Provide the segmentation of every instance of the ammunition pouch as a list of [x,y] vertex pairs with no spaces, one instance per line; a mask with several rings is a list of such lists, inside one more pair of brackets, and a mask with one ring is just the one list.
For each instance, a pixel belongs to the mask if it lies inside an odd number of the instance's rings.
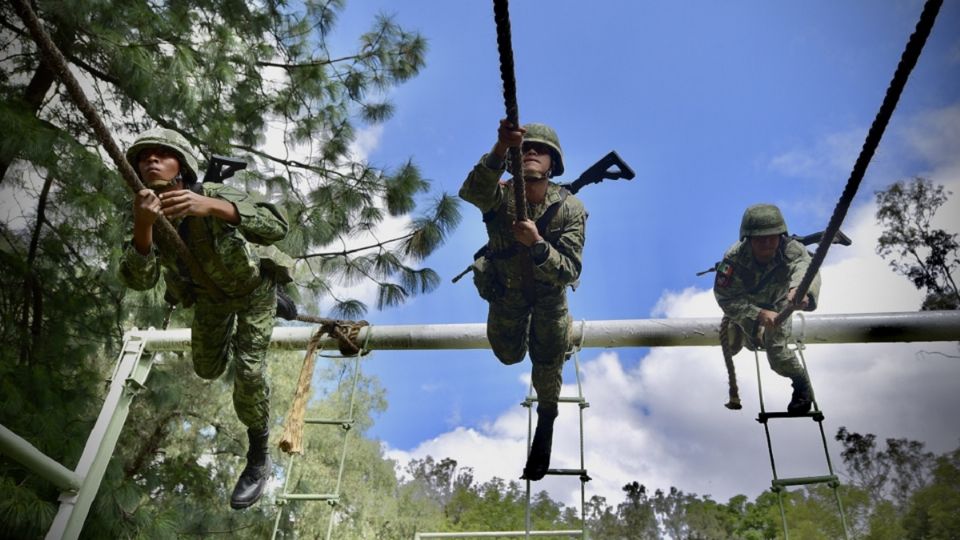
[[470,267],[473,271],[473,281],[480,297],[488,302],[492,302],[501,298],[504,294],[504,287],[499,281],[490,260],[485,256],[480,256],[474,260]]
[[183,308],[190,308],[196,303],[196,293],[192,283],[178,279],[165,279],[166,287],[164,295],[164,300],[172,306],[180,305]]

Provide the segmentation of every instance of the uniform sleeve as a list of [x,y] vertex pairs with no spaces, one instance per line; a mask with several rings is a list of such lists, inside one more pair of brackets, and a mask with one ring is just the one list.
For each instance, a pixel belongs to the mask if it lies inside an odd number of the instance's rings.
[[236,226],[244,238],[251,242],[262,245],[270,245],[281,240],[286,236],[289,226],[286,218],[282,211],[273,204],[265,201],[256,196],[225,186],[221,186],[209,195],[233,203],[240,216],[240,223]]
[[579,279],[582,268],[582,256],[585,239],[585,229],[587,213],[581,201],[573,197],[567,197],[564,202],[562,210],[564,214],[563,229],[555,243],[548,242],[548,253],[546,259],[535,267],[534,278],[563,286],[570,285]]
[[503,198],[502,188],[499,183],[500,178],[505,170],[502,160],[499,167],[490,167],[496,160],[488,159],[488,155],[484,155],[467,176],[459,191],[459,196],[464,200],[477,207],[480,211],[485,213],[500,206]]
[[149,254],[143,256],[135,249],[132,242],[128,242],[125,248],[120,261],[119,274],[122,283],[129,288],[140,291],[150,289],[157,284],[160,274],[159,262],[156,253],[156,248],[152,246]]
[[[799,285],[807,271],[812,261],[812,257],[805,247],[799,242],[792,240],[788,248],[789,267],[791,276],[789,289],[795,288]],[[807,293],[807,297],[810,303],[806,311],[812,311],[816,309],[818,303],[821,281],[819,271],[812,281]]]
[[752,303],[744,285],[742,278],[738,275],[738,267],[732,258],[725,256],[723,261],[718,265],[713,291],[718,304],[726,315],[743,327],[748,327],[758,316],[760,312],[760,307]]

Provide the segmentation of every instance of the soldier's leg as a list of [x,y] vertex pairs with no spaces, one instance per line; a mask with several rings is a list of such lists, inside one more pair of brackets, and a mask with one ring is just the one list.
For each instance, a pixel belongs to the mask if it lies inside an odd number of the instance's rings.
[[771,369],[780,375],[791,379],[793,387],[793,394],[787,408],[789,413],[805,413],[809,411],[813,400],[812,391],[807,374],[800,363],[795,352],[788,347],[792,330],[791,321],[787,320],[781,326],[771,330],[767,330],[764,334],[764,345]]
[[530,327],[530,354],[532,365],[532,381],[540,403],[556,403],[560,393],[563,365],[567,349],[572,321],[568,310],[565,293],[561,290],[558,294],[539,294],[533,312]]
[[231,507],[235,509],[247,508],[261,497],[271,471],[271,462],[269,454],[269,390],[265,359],[274,325],[277,302],[276,286],[270,279],[265,281],[245,299],[245,304],[237,313],[237,329],[234,339],[235,346],[234,367],[235,374],[233,400],[238,417],[248,428],[249,445],[246,465],[237,482],[231,498]]
[[232,307],[199,299],[196,304],[191,331],[191,353],[194,369],[197,375],[208,380],[215,379],[224,373],[230,355],[230,350],[233,345],[232,340],[236,325],[236,317]]
[[487,338],[495,355],[504,365],[512,365],[522,361],[527,352],[527,348],[531,309],[518,290],[508,289],[503,296],[489,304],[487,324]]
[[245,305],[237,314],[237,327],[234,336],[234,366],[235,376],[233,398],[236,412],[241,421],[249,428],[266,428],[269,416],[269,389],[265,359],[275,322],[276,310],[276,286],[272,281],[266,280],[247,297]]
[[538,480],[543,478],[549,467],[552,445],[553,426],[558,413],[558,402],[562,381],[562,370],[572,322],[567,307],[565,294],[562,289],[552,294],[543,294],[538,291],[538,297],[532,315],[530,335],[530,353],[532,365],[532,382],[538,398],[537,413],[538,417],[536,429],[523,475],[527,479]]

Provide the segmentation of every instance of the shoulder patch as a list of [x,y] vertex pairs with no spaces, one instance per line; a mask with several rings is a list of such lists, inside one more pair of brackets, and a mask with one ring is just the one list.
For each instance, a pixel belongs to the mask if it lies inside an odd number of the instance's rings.
[[734,270],[733,266],[724,260],[723,262],[719,263],[717,267],[717,271],[715,281],[715,287],[720,288],[726,288],[732,283]]

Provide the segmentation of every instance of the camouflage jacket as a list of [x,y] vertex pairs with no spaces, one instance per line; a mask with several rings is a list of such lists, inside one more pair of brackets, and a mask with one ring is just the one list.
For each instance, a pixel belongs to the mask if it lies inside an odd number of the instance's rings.
[[[786,295],[790,289],[798,286],[811,262],[811,256],[803,244],[796,240],[786,239],[781,245],[773,259],[766,265],[760,265],[755,260],[748,240],[743,240],[733,245],[725,254],[722,262],[718,264],[714,287],[715,296],[724,313],[744,328],[756,320],[761,308],[776,311],[782,310],[786,305]],[[806,295],[810,304],[806,310],[812,310],[816,308],[820,287],[820,277],[817,273]]]
[[[489,257],[499,281],[508,288],[519,288],[521,271],[519,251],[511,257],[501,258],[494,255],[510,250],[516,243],[512,230],[515,208],[512,180],[501,184],[499,180],[505,167],[493,168],[486,165],[486,154],[469,174],[459,192],[460,197],[477,207],[484,213],[488,238],[487,248],[493,256]],[[579,278],[582,267],[582,253],[585,240],[585,226],[587,214],[583,205],[574,195],[568,195],[563,201],[542,234],[549,246],[548,254],[545,260],[534,268],[534,278],[538,283],[561,288],[575,283]],[[534,222],[541,217],[552,204],[561,201],[561,187],[549,182],[544,201],[540,204],[532,205],[528,203],[528,218]]]
[[[250,293],[261,281],[262,272],[270,272],[279,282],[290,281],[277,274],[279,270],[292,268],[292,259],[270,245],[284,238],[288,229],[286,218],[274,205],[239,190],[222,184],[205,183],[200,185],[204,196],[225,200],[234,204],[240,215],[240,224],[233,225],[214,217],[186,217],[173,222],[191,253],[207,275],[228,297],[240,297]],[[136,290],[148,290],[157,284],[162,269],[167,289],[174,299],[189,307],[198,295],[210,294],[191,280],[185,265],[172,253],[159,252],[155,243],[148,255],[141,255],[128,241],[120,263],[120,277],[125,285]]]

